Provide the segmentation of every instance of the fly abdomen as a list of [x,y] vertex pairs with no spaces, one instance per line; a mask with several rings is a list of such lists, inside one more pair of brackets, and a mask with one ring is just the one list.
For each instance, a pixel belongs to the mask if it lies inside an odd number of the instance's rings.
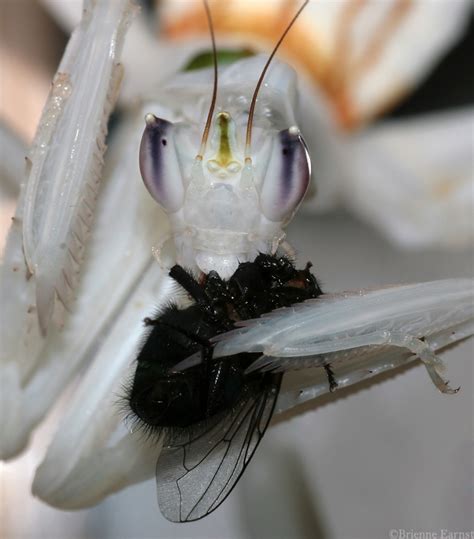
[[198,307],[194,305],[186,309],[180,310],[173,306],[169,308],[157,318],[146,321],[151,328],[144,345],[137,358],[137,367],[129,397],[131,409],[144,424],[150,427],[185,427],[202,419],[205,402],[206,386],[201,366],[182,373],[173,373],[173,367],[190,355],[201,352],[205,355],[207,350],[212,349],[208,339],[215,335],[215,330],[204,320]]

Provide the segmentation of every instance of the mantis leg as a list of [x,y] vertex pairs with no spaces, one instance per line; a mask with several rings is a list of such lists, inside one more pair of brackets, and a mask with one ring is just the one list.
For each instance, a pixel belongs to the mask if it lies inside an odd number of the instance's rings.
[[[389,345],[404,348],[408,350],[418,357],[424,364],[430,377],[435,385],[442,393],[453,394],[457,393],[460,389],[450,387],[449,382],[443,377],[444,365],[441,359],[435,354],[426,341],[422,338],[407,334],[385,330],[381,330],[376,332],[334,340],[330,342],[322,344],[321,342],[313,343],[304,343],[293,345],[284,351],[283,355],[288,356],[291,347],[291,356],[302,356],[313,355],[330,352],[334,349],[340,350],[365,346],[372,346]],[[279,356],[279,351],[273,349],[270,354],[275,357]],[[327,348],[322,351],[322,347]]]

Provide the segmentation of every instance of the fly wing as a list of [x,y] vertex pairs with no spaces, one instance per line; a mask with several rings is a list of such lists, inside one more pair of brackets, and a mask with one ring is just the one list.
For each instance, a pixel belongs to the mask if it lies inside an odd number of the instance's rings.
[[156,468],[158,503],[162,514],[169,520],[175,522],[188,522],[200,519],[212,512],[226,499],[241,476],[252,457],[267,428],[273,413],[281,381],[281,375],[270,375],[264,390],[256,393],[251,392],[232,410],[217,421],[197,431],[193,431],[186,439],[173,442],[162,450]]

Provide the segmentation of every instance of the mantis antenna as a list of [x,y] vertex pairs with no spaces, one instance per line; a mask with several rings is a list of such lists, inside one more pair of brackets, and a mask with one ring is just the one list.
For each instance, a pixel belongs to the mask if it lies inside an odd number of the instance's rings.
[[215,37],[213,24],[209,5],[207,0],[203,0],[212,41],[214,74],[213,91],[210,107],[201,141],[200,149],[196,159],[202,161],[205,151],[210,129],[213,114],[216,102],[218,83],[218,72],[217,55]]
[[259,91],[269,66],[280,45],[299,16],[310,0],[306,0],[304,2],[286,28],[273,50],[265,65],[259,78],[252,98],[247,126],[245,152],[245,160],[246,164],[251,163],[251,136],[253,120],[257,97]]

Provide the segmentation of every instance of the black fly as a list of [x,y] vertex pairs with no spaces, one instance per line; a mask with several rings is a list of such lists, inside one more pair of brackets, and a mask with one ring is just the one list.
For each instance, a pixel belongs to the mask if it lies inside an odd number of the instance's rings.
[[[214,57],[214,89],[200,150],[190,170],[184,171],[175,151],[180,132],[177,126],[148,114],[140,151],[140,167],[145,184],[155,200],[172,215],[179,262],[170,271],[170,275],[187,293],[194,302],[184,309],[174,304],[144,322],[149,329],[145,344],[138,355],[136,372],[128,397],[130,408],[146,430],[163,434],[165,443],[156,468],[159,505],[165,517],[174,522],[192,521],[204,517],[218,507],[230,492],[247,466],[270,421],[279,391],[282,374],[247,371],[262,354],[245,352],[217,360],[213,358],[213,338],[234,328],[239,322],[319,296],[322,290],[308,268],[297,270],[288,257],[277,254],[283,234],[281,229],[288,223],[307,190],[310,176],[310,163],[305,144],[296,125],[270,134],[266,157],[259,155],[260,162],[268,165],[264,179],[252,161],[251,134],[258,92],[276,50],[306,4],[306,0],[284,32],[261,72],[249,109],[244,152],[236,143],[233,117],[223,109],[217,114],[213,148],[206,148],[217,97],[217,56],[209,6],[204,2],[211,32]],[[198,364],[183,371],[176,367],[190,356],[199,356]],[[197,266],[201,275],[196,279],[184,267]]]
[[[229,330],[239,321],[257,317],[272,310],[318,297],[321,293],[319,285],[309,270],[310,264],[303,270],[297,270],[287,258],[261,254],[252,262],[242,263],[230,279],[224,282],[215,272],[208,273],[200,284],[181,266],[173,266],[169,275],[185,289],[195,302],[184,310],[172,305],[155,318],[144,320],[150,330],[145,343],[137,359],[137,368],[129,396],[130,407],[136,416],[150,429],[165,433],[165,447],[158,460],[156,471],[159,506],[169,520],[181,522],[196,520],[208,514],[220,505],[235,485],[251,458],[270,421],[278,394],[282,375],[256,372],[246,374],[246,370],[261,354],[244,353],[212,362],[212,337]],[[180,373],[172,371],[177,364],[197,352],[201,357],[201,363]]]

